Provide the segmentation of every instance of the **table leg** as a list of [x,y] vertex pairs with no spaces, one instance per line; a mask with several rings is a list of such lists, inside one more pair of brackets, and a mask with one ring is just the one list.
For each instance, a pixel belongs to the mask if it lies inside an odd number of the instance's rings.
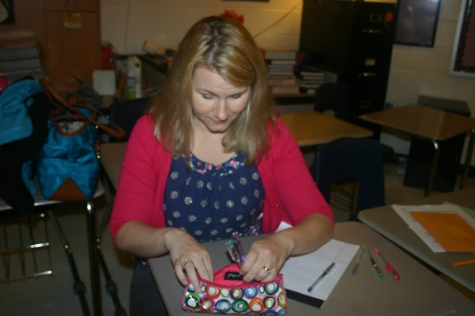
[[427,182],[426,189],[424,195],[426,197],[431,195],[431,193],[434,183],[435,177],[440,151],[440,147],[437,141],[433,140],[434,152],[434,154],[431,167],[429,173],[429,177]]
[[473,152],[475,140],[475,129],[472,129],[470,133],[470,137],[469,144],[467,149],[465,163],[464,170],[462,176],[460,185],[460,189],[466,188],[465,187],[467,178]]
[[102,316],[102,304],[100,279],[99,262],[96,246],[97,246],[96,239],[96,216],[92,202],[88,200],[87,205],[87,222],[88,238],[89,250],[90,272],[92,296],[93,310],[93,315],[98,316]]

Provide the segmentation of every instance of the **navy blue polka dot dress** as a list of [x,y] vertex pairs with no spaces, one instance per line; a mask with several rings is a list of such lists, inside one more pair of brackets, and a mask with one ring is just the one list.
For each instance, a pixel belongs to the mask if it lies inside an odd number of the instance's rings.
[[230,238],[233,232],[237,232],[244,236],[249,235],[255,235],[261,232],[259,219],[265,194],[260,176],[256,165],[245,166],[245,154],[239,153],[224,163],[217,165],[205,163],[191,154],[188,169],[185,165],[186,159],[182,157],[172,159],[171,166],[166,186],[164,201],[165,218],[167,226],[180,228],[186,231],[200,242]]

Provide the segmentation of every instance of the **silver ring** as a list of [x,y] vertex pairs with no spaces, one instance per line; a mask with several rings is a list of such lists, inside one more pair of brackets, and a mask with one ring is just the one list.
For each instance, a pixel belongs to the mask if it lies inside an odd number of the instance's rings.
[[188,259],[190,258],[184,258],[184,265],[185,265],[190,262],[192,262]]
[[272,269],[271,269],[265,265],[264,264],[263,269],[269,274],[271,274],[272,273]]

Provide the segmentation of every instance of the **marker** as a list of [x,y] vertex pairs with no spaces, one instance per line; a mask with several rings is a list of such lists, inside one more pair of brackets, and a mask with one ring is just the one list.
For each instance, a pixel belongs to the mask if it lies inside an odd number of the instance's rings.
[[393,277],[395,281],[399,281],[400,280],[400,276],[399,275],[396,271],[389,263],[382,254],[379,250],[379,249],[375,247],[374,251],[376,252],[385,264],[386,268],[388,271]]
[[372,266],[374,269],[377,275],[377,278],[382,281],[384,280],[384,277],[379,267],[374,259],[366,247],[364,247],[364,250],[368,255],[371,262]]
[[233,261],[237,263],[241,266],[245,260],[246,256],[240,254],[236,246],[232,240],[227,240],[225,243],[227,249],[230,256]]
[[450,264],[446,265],[449,267],[454,267],[464,265],[470,264],[474,264],[475,263],[475,259],[471,259],[473,260],[469,260],[457,262]]
[[312,284],[307,290],[308,292],[312,292],[312,291],[317,284],[330,272],[335,265],[335,262],[332,262],[325,270]]
[[357,275],[359,270],[360,262],[362,255],[363,251],[363,247],[360,247],[358,253],[356,261],[353,267],[352,274],[354,276],[356,276]]

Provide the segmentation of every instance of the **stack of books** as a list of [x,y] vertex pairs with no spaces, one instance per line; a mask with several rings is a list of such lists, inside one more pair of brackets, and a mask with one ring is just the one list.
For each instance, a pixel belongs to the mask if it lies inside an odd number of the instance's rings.
[[315,94],[316,89],[325,82],[325,73],[322,71],[314,69],[302,69],[297,72],[297,82],[299,86],[299,92],[306,94]]
[[39,42],[31,42],[13,43],[0,46],[0,76],[4,77],[9,83],[24,77],[30,76],[36,79],[46,76],[44,71],[42,59],[42,52]]
[[299,86],[297,83],[297,79],[294,73],[297,51],[294,49],[287,47],[269,47],[267,48],[261,48],[262,53],[266,61],[269,73],[269,77],[272,93],[277,94],[288,94],[299,93]]

